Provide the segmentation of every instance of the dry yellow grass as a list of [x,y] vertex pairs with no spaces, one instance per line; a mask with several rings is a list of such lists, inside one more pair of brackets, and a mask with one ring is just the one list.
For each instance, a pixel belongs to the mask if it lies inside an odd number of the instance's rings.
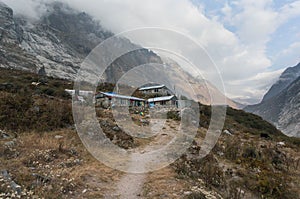
[[[40,198],[105,198],[105,196],[110,196],[115,199],[119,196],[114,195],[121,179],[124,179],[125,173],[109,168],[98,161],[86,150],[78,136],[75,130],[67,129],[62,129],[60,130],[44,133],[30,132],[22,133],[16,138],[0,139],[0,170],[7,170],[17,184],[21,185],[24,194],[31,194],[30,199],[34,195]],[[269,170],[262,170],[268,165],[264,162],[253,159],[249,160],[242,157],[234,158],[234,156],[228,156],[231,151],[228,146],[238,146],[242,147],[238,152],[242,154],[244,150],[255,144],[256,149],[262,152],[267,150],[274,151],[278,149],[281,153],[294,160],[299,160],[299,149],[295,147],[290,148],[287,142],[286,146],[277,147],[277,141],[266,139],[262,139],[255,135],[247,134],[242,131],[235,131],[234,136],[222,135],[217,145],[212,152],[218,161],[218,165],[225,175],[231,169],[236,175],[240,175],[249,182],[255,181],[255,179],[248,179],[249,171],[262,176],[260,180],[262,184],[272,182],[272,178],[264,180],[265,178],[274,175],[269,175]],[[191,175],[182,176],[175,172],[176,168],[180,168],[180,161],[175,161],[179,164],[174,164],[160,170],[145,174],[145,182],[140,191],[139,197],[148,199],[153,198],[188,198],[192,194],[214,194],[205,184],[201,176],[195,178]],[[289,179],[288,186],[291,190],[295,190],[295,195],[299,190],[299,165],[295,168],[297,162],[293,161],[288,169],[277,170]],[[12,190],[0,178],[0,193],[12,194]],[[195,139],[201,143],[205,133],[205,129],[200,129]],[[139,148],[150,143],[139,140]],[[13,140],[13,145],[8,147],[4,144]],[[186,171],[192,171],[191,167]],[[256,193],[249,191],[248,194]],[[274,168],[270,164],[269,168]],[[261,171],[255,170],[257,167]],[[250,166],[255,168],[251,170]],[[163,130],[168,130],[168,127]]]
[[[55,198],[59,197],[64,198],[92,198],[99,197],[109,191],[113,191],[112,183],[118,179],[121,173],[103,165],[92,157],[85,149],[76,133],[71,130],[61,130],[58,131],[40,134],[34,133],[23,133],[14,141],[14,145],[9,148],[4,147],[4,143],[11,141],[10,139],[0,140],[0,170],[7,170],[10,174],[15,182],[21,186],[23,190],[32,190],[33,194],[40,197],[51,198]],[[2,187],[0,193],[6,191],[12,191]],[[63,137],[59,139],[54,137],[58,135]],[[42,182],[46,179],[50,180],[46,182]]]

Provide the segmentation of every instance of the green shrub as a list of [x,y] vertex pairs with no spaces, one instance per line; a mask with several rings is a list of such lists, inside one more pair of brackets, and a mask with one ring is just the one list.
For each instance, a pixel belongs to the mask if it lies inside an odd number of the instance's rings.
[[53,96],[55,92],[56,91],[52,88],[47,87],[43,87],[41,90],[43,94],[50,95],[48,96]]
[[71,109],[71,104],[69,100],[50,99],[46,97],[36,97],[34,98],[30,95],[23,95],[4,92],[0,92],[0,128],[15,131],[27,131],[31,130],[36,131],[48,131],[69,126],[73,124]]
[[217,188],[223,187],[225,184],[224,178],[224,174],[222,168],[219,167],[217,159],[211,154],[208,154],[207,156],[201,159],[202,158],[196,158],[189,160],[186,159],[186,156],[182,157],[175,165],[175,169],[178,174],[182,176],[187,176],[193,179],[197,179],[199,178],[203,179],[204,182],[207,187],[219,187]]
[[242,156],[244,158],[250,158],[254,159],[258,158],[258,154],[255,147],[251,146],[252,147],[247,147],[245,148],[243,153]]
[[192,193],[185,197],[185,199],[206,199],[205,193],[204,195],[202,192],[192,192]]
[[167,119],[171,119],[175,120],[180,121],[181,119],[179,115],[179,112],[177,111],[168,111],[167,114]]
[[268,134],[271,138],[273,134],[274,135],[282,135],[282,133],[274,126],[260,117],[256,115],[240,110],[238,110],[228,107],[227,110],[227,117],[230,117],[226,119],[225,127],[232,125],[227,123],[233,121],[237,122],[243,129],[248,129],[249,133],[259,135],[257,134],[263,133]]
[[239,142],[237,138],[233,138],[231,139],[227,139],[225,143],[225,153],[224,151],[225,158],[227,158],[229,160],[236,161],[238,159],[240,151],[240,147],[241,148],[239,144],[238,144]]

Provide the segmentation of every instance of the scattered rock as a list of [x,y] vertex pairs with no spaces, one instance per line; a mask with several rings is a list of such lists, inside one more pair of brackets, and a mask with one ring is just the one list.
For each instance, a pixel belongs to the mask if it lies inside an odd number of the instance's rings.
[[190,191],[184,191],[184,195],[191,195],[193,193]]
[[51,178],[38,174],[34,173],[33,172],[32,176],[36,177],[37,183],[38,184],[43,184],[47,183],[51,181]]
[[32,82],[31,84],[35,86],[37,86],[41,83],[39,82]]
[[3,170],[2,172],[1,170],[1,173],[5,180],[6,178],[6,180],[10,179],[10,176],[7,170]]
[[118,139],[116,135],[114,135],[113,138],[112,143],[115,144],[118,142]]
[[82,192],[82,194],[86,193],[87,191],[87,189],[84,189]]
[[259,168],[255,168],[253,169],[255,173],[261,173],[261,170]]
[[5,147],[10,148],[14,147],[16,144],[16,139],[11,140],[13,141],[5,142],[4,145]]
[[148,120],[142,119],[141,118],[140,123],[147,125],[149,125],[150,122]]
[[283,142],[277,142],[276,145],[278,146],[282,146],[280,147],[285,146],[285,143]]
[[40,111],[40,107],[38,106],[34,106],[33,109],[34,111],[39,112]]
[[75,159],[74,162],[76,164],[81,164],[82,161],[79,159]]
[[117,126],[116,126],[112,128],[113,130],[118,132],[119,130],[120,132],[120,128]]
[[232,133],[228,130],[227,129],[222,132],[228,135],[232,136]]
[[100,122],[100,125],[104,127],[107,127],[108,126],[108,122],[104,120]]
[[6,139],[10,138],[10,135],[4,131],[2,130],[0,130],[0,135],[1,137],[0,138]]
[[20,195],[22,191],[21,188],[21,186],[16,183],[16,182],[12,180],[10,183],[12,189],[17,192],[18,195]]
[[10,184],[9,186],[15,193],[16,191],[16,194],[20,195],[22,191],[21,188],[20,184],[19,186],[14,180],[13,181],[8,171],[6,170],[2,170],[1,173],[2,177],[3,175],[4,180],[5,180]]
[[56,139],[62,139],[64,137],[60,135],[56,135],[55,138]]

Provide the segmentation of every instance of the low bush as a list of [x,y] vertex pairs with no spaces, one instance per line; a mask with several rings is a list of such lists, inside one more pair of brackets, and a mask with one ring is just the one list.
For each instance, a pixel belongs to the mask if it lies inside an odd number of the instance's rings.
[[182,120],[181,119],[178,111],[168,111],[167,114],[167,119],[172,119],[178,121]]
[[53,98],[51,99],[46,96],[33,97],[30,95],[23,95],[11,93],[4,92],[0,92],[0,128],[19,132],[31,130],[36,131],[48,131],[56,129],[61,128],[67,127],[73,124],[72,114],[71,109],[71,104],[69,100],[65,100],[57,99]]
[[176,172],[181,176],[186,176],[195,179],[201,178],[204,182],[207,187],[215,187],[220,188],[224,186],[225,184],[224,174],[222,168],[220,168],[217,159],[212,154],[208,154],[207,156],[201,159],[202,158],[194,158],[190,160],[187,160],[185,156],[183,157],[178,161],[174,164]]
[[185,197],[185,199],[205,199],[208,197],[204,196],[206,195],[200,192],[192,192],[192,193]]

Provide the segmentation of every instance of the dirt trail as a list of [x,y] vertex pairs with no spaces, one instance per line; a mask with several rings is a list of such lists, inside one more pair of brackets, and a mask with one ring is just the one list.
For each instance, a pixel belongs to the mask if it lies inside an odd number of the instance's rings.
[[[141,146],[135,149],[132,155],[128,170],[133,171],[143,170],[140,168],[144,168],[146,169],[150,162],[154,162],[153,161],[154,156],[149,155],[144,157],[143,154],[151,152],[160,148],[165,145],[175,136],[178,129],[175,126],[179,127],[178,122],[154,119],[150,122],[152,130],[154,131],[156,135],[153,139],[149,144],[145,146]],[[148,174],[146,173],[137,174],[133,173],[126,173],[115,185],[116,189],[115,193],[111,194],[107,194],[105,198],[109,199],[113,198],[128,199],[139,199],[143,198],[143,187],[147,180]]]
[[127,175],[123,176],[116,186],[116,192],[110,196],[105,197],[108,199],[118,197],[121,199],[138,199],[142,198],[143,193],[143,186],[145,182],[146,178],[146,174],[125,174]]

